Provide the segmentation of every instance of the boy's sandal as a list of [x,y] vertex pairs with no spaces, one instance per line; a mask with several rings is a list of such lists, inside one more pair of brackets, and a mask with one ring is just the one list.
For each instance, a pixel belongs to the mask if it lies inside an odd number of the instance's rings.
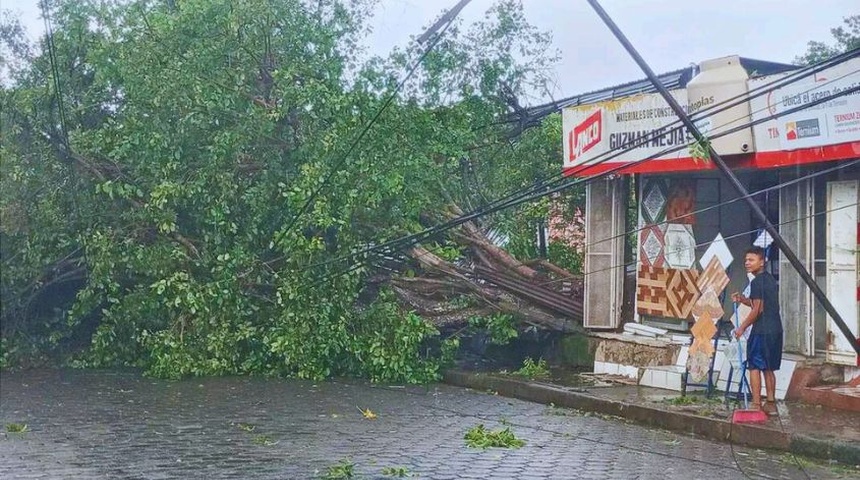
[[775,401],[768,401],[764,402],[762,410],[769,416],[774,416],[778,415],[778,410]]

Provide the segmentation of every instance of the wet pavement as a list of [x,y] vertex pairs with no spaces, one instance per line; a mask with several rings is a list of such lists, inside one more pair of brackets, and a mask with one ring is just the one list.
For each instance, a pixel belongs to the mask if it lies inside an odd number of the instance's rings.
[[[860,413],[795,402],[777,402],[778,416],[771,417],[765,425],[772,428],[806,435],[824,440],[832,440],[860,445]],[[735,408],[740,408],[739,403],[732,401],[726,402],[722,392],[715,392],[711,399],[705,399],[703,392],[688,395],[691,403],[682,402],[678,392],[646,387],[614,385],[608,388],[589,387],[589,392],[594,392],[609,399],[651,406],[668,410],[708,416],[719,419],[730,419]]]
[[[784,453],[755,450],[625,423],[621,420],[547,406],[441,384],[418,387],[382,386],[351,380],[318,382],[240,377],[168,381],[143,378],[137,372],[44,370],[0,373],[0,420],[5,428],[0,440],[0,478],[150,479],[173,478],[216,478],[283,479],[323,478],[329,466],[349,461],[356,478],[391,478],[384,475],[402,473],[420,478],[619,479],[775,478],[802,479],[858,478],[857,470],[815,463]],[[509,427],[526,445],[518,449],[493,448],[482,450],[466,447],[463,435],[478,423],[493,429]],[[24,433],[6,433],[13,423],[28,426]],[[368,420],[358,409],[371,409],[378,417]]]

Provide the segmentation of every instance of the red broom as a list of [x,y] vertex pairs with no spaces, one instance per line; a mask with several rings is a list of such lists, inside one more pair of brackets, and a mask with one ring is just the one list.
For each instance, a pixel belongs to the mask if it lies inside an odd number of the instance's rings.
[[[766,423],[768,418],[766,413],[759,409],[749,409],[748,397],[746,391],[743,387],[746,380],[746,368],[743,362],[742,349],[740,345],[737,346],[739,363],[741,365],[739,383],[739,389],[743,392],[744,404],[744,410],[734,410],[732,417],[732,424],[755,423]],[[740,325],[737,302],[734,302],[734,313],[736,326],[739,330]]]

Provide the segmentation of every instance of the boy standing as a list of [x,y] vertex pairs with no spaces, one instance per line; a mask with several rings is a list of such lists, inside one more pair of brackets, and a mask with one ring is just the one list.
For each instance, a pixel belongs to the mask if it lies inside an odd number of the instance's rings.
[[[744,263],[746,271],[755,275],[750,285],[750,294],[749,298],[737,292],[732,294],[733,301],[745,304],[752,309],[735,333],[736,338],[740,338],[746,329],[752,326],[747,345],[747,367],[750,373],[750,386],[753,400],[751,408],[764,410],[769,416],[777,413],[775,402],[775,370],[780,369],[783,343],[783,329],[780,315],[777,282],[771,274],[765,271],[765,251],[760,247],[751,247],[745,252]],[[766,403],[761,403],[761,372],[763,372],[766,392]]]

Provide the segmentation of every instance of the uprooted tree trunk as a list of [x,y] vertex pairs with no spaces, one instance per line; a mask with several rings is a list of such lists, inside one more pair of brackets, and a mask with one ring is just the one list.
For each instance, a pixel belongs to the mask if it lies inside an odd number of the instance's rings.
[[582,316],[580,279],[571,273],[544,260],[525,263],[518,260],[509,253],[496,245],[473,222],[466,222],[451,237],[466,248],[471,260],[469,266],[459,265],[448,261],[421,246],[415,246],[406,253],[418,266],[418,274],[413,276],[400,275],[391,279],[392,287],[402,302],[435,325],[448,328],[466,325],[471,317],[499,313],[510,314],[524,326],[534,326],[541,329],[564,332],[581,331]]

